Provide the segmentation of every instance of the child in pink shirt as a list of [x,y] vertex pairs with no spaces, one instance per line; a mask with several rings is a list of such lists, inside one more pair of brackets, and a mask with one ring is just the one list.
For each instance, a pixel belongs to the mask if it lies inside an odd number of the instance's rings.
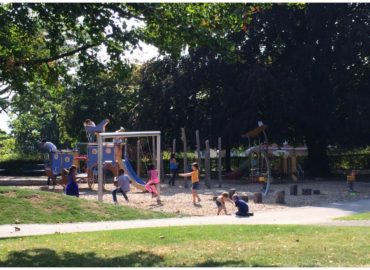
[[159,175],[158,171],[153,164],[148,167],[148,173],[149,179],[145,186],[146,190],[153,195],[152,196],[152,197],[156,197],[159,195],[157,190],[156,188],[156,184],[159,184],[160,180],[159,179]]

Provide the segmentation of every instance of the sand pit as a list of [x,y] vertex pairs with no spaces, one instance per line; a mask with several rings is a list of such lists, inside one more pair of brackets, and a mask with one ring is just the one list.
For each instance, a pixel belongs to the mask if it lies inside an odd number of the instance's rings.
[[[192,202],[191,192],[190,188],[184,188],[184,182],[179,180],[174,187],[166,184],[161,184],[161,204],[158,204],[155,198],[151,198],[150,194],[139,191],[134,188],[128,193],[129,203],[126,202],[121,194],[117,194],[119,204],[131,207],[156,211],[180,214],[194,216],[216,215],[217,209],[213,197],[232,188],[236,189],[238,194],[244,194],[249,196],[249,205],[252,212],[271,211],[277,209],[282,209],[288,207],[294,207],[310,205],[312,206],[334,202],[359,200],[360,199],[370,198],[370,183],[362,182],[356,182],[355,189],[360,193],[348,193],[346,183],[344,180],[333,181],[335,180],[306,181],[298,183],[298,196],[289,196],[289,188],[292,183],[278,184],[271,185],[271,191],[268,196],[263,197],[263,204],[257,204],[253,202],[253,193],[260,191],[261,186],[257,184],[243,184],[239,182],[235,184],[225,181],[222,188],[217,188],[217,182],[213,182],[213,189],[206,189],[202,181],[199,193],[202,200],[198,205],[194,206]],[[91,200],[97,200],[97,184],[93,190],[88,189],[86,184],[80,184],[80,197]],[[112,203],[112,198],[111,191],[113,188],[113,184],[105,184],[104,202]],[[274,192],[284,190],[286,203],[283,205],[276,204],[275,199]],[[320,195],[302,195],[302,188],[320,189]],[[229,213],[234,213],[235,207],[229,202],[226,206]],[[29,188],[48,190],[53,191],[45,186],[34,186]],[[63,192],[61,187],[57,186],[54,192]]]

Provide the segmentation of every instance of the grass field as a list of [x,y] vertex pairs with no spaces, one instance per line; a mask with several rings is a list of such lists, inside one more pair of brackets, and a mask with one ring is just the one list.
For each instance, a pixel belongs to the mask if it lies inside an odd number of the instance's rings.
[[98,267],[103,266],[241,266],[325,266],[329,267],[344,266],[370,266],[370,255],[369,251],[370,235],[370,228],[360,227],[333,227],[257,225],[253,226],[227,225],[223,226],[201,226],[139,229],[85,233],[62,234],[4,239],[0,239],[0,266],[82,266]]
[[366,213],[361,213],[348,216],[337,218],[340,220],[370,220],[370,212],[364,212]]
[[0,187],[0,224],[8,224],[21,223],[25,224],[34,223],[54,223],[71,222],[94,221],[119,220],[145,219],[171,217],[172,215],[163,213],[139,210],[123,206],[117,206],[104,203],[100,203],[96,201],[90,201],[62,194],[50,192],[16,188],[6,187]]

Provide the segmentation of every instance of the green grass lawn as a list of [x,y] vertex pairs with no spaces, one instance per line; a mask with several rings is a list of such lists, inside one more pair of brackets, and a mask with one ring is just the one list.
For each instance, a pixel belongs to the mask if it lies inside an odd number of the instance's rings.
[[370,212],[364,212],[366,213],[361,213],[348,216],[337,218],[339,220],[370,220]]
[[352,266],[370,266],[370,255],[369,251],[370,235],[370,228],[360,227],[340,227],[255,225],[251,226],[243,225],[223,226],[202,226],[155,228],[123,230],[66,234],[0,239],[0,266],[47,266],[51,267],[60,266],[88,266],[92,267],[113,266],[147,266],[289,266]]
[[122,206],[116,206],[112,204],[100,203],[96,201],[91,201],[57,193],[10,187],[0,187],[0,224],[7,224],[22,223],[26,224],[33,223],[48,223],[71,222],[94,221],[119,220],[145,219],[171,217],[172,215],[163,213],[140,210]]

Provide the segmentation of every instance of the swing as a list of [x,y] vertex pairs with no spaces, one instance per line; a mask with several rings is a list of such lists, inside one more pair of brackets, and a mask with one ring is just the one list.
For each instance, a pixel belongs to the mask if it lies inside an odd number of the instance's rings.
[[[158,183],[154,182],[151,182],[148,186],[148,183],[145,187],[147,191],[153,194],[153,197],[157,197],[159,195],[158,186],[159,182],[158,180]],[[158,175],[150,175],[150,172],[148,168],[147,163],[148,162],[144,161],[144,164],[146,168],[147,174],[149,179],[147,183],[151,180],[154,180],[151,178],[157,179],[159,180]],[[153,160],[153,157],[148,137],[146,137],[146,143],[149,154],[149,157],[151,161],[152,164]],[[143,148],[141,143],[139,143],[142,154],[144,157],[144,153]]]

